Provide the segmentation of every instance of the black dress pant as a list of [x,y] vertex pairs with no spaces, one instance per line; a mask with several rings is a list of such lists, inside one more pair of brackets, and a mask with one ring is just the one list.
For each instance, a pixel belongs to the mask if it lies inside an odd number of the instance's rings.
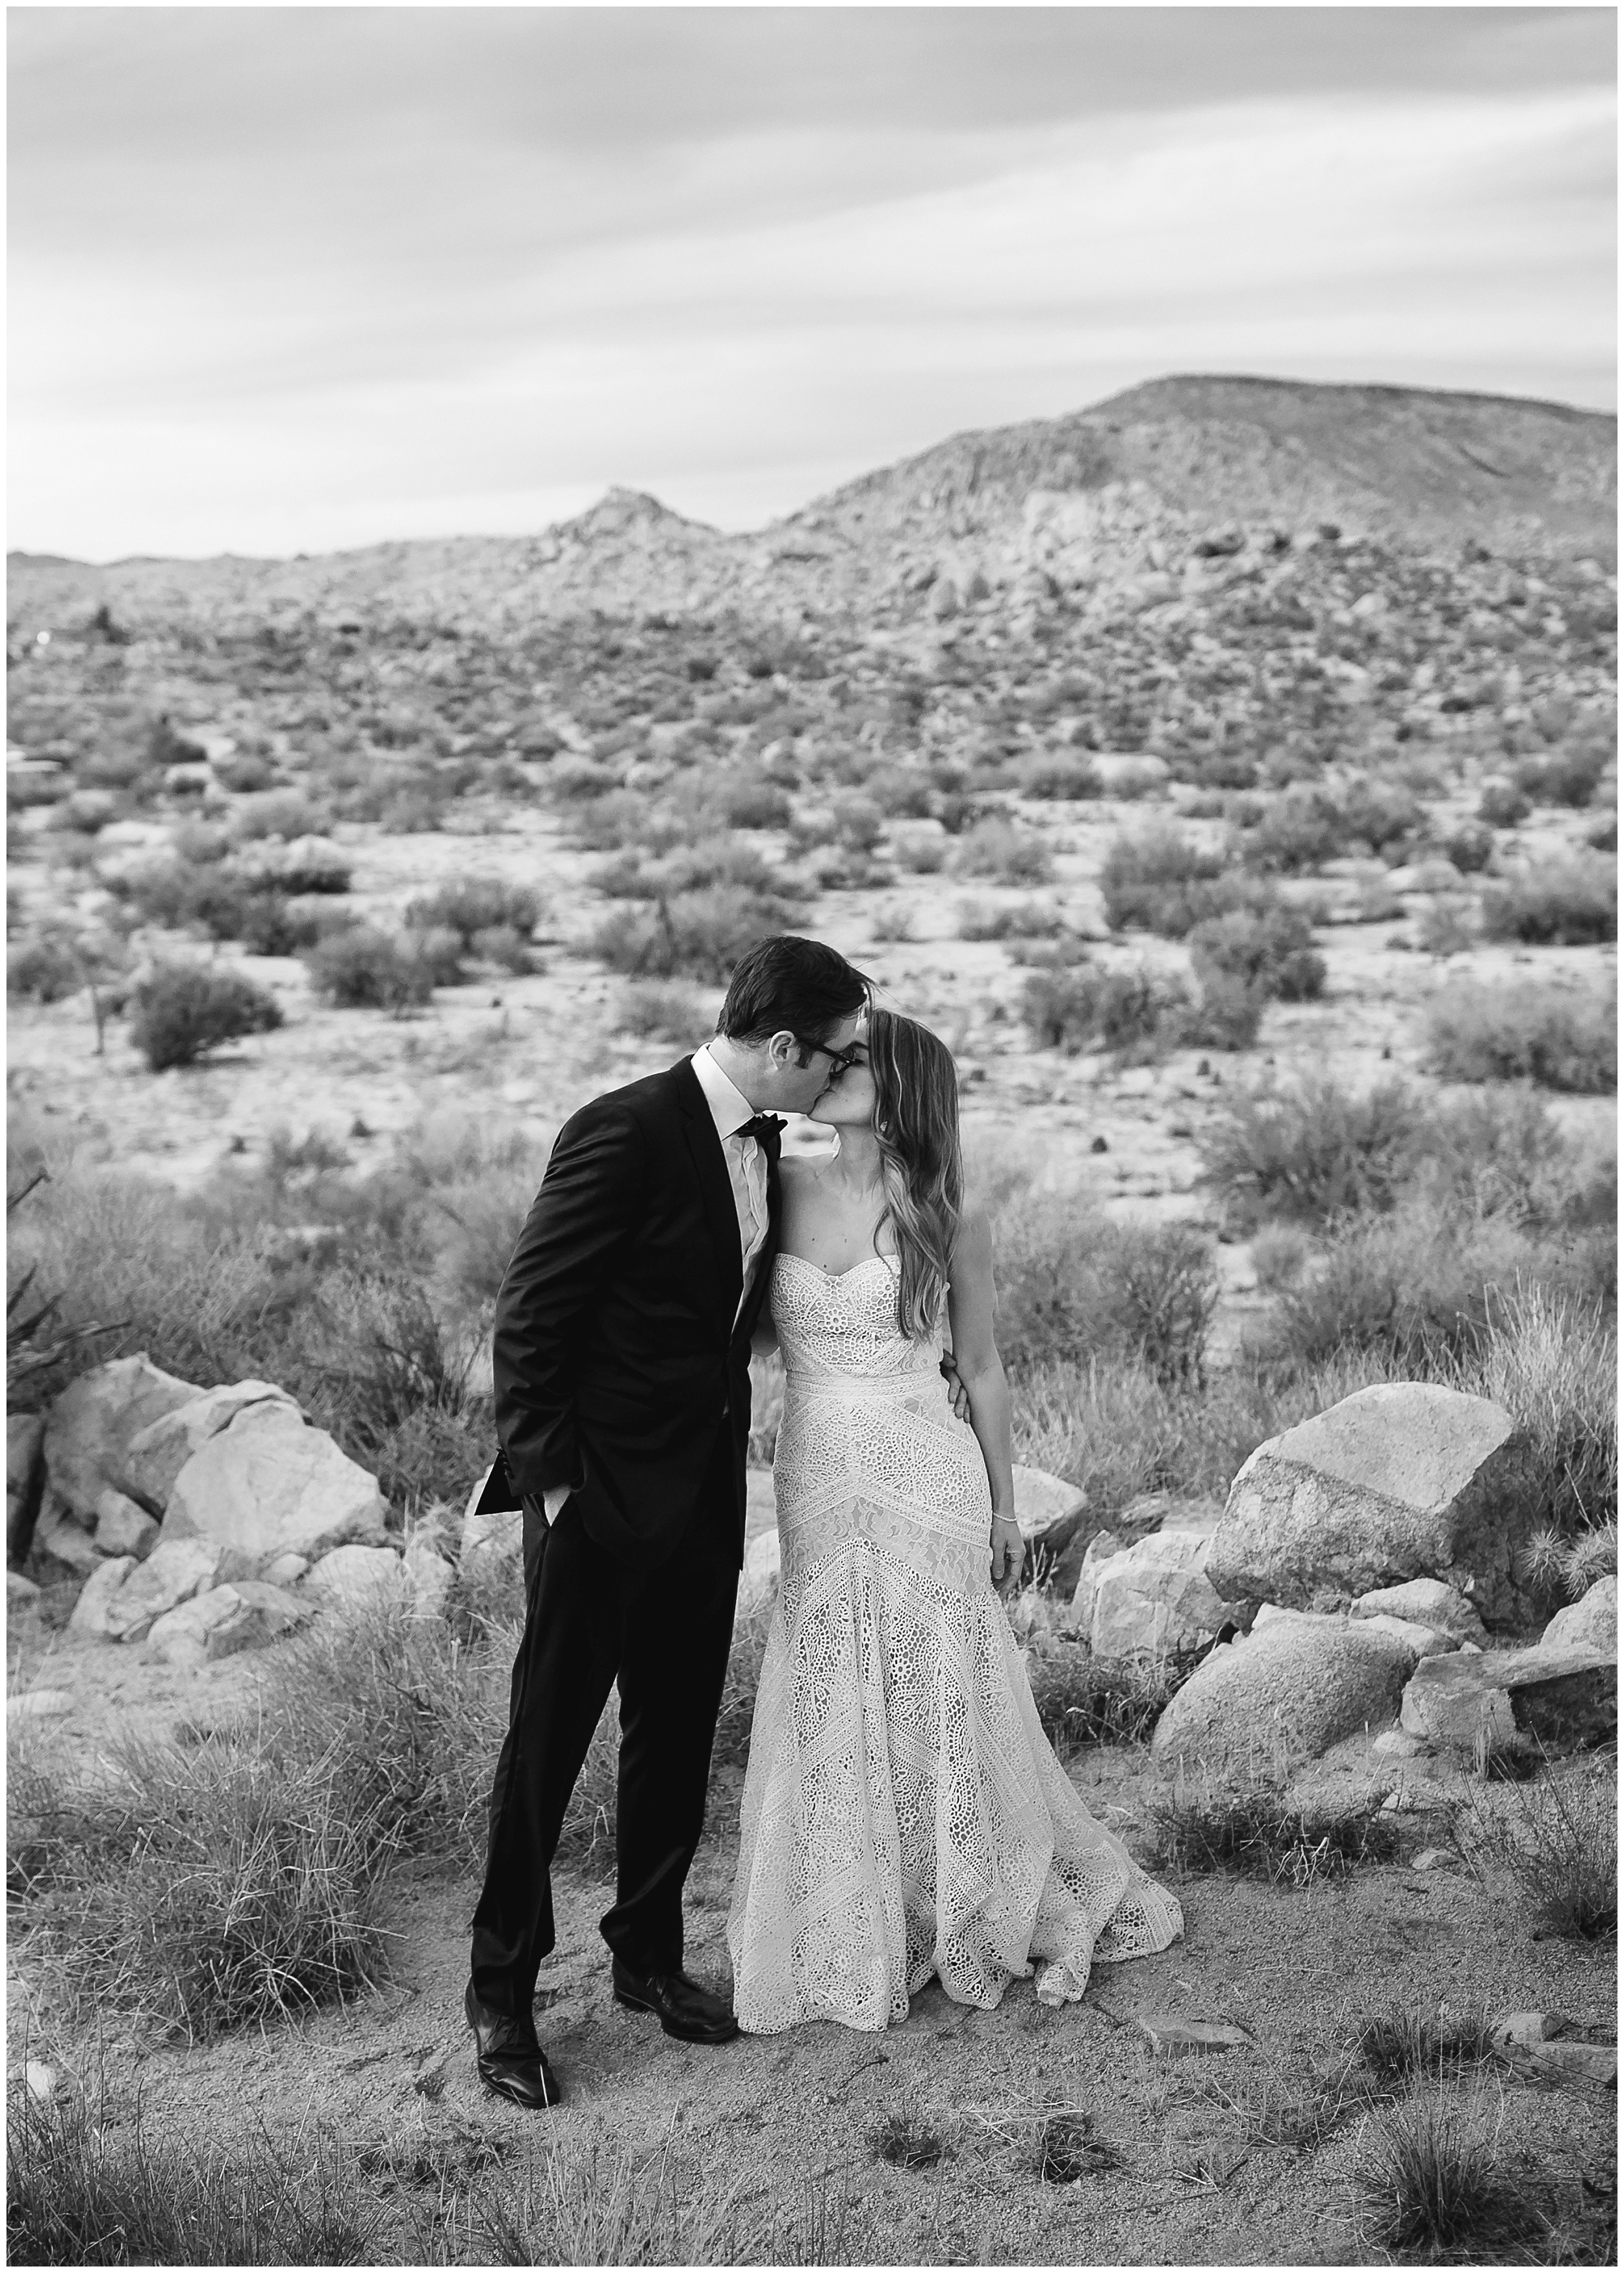
[[617,1902],[600,1924],[609,1947],[637,1973],[679,1970],[683,1954],[682,1891],[702,1829],[714,1734],[729,1657],[739,1572],[732,1429],[720,1431],[692,1520],[677,1549],[651,1572],[632,1572],[589,1540],[573,1498],[550,1528],[538,1507],[524,1509],[527,1623],[513,1671],[509,1724],[492,1784],[486,1880],[473,1918],[471,1977],[477,1999],[492,2011],[528,2018],[538,1969],[556,1941],[550,1872],[565,1808],[612,1684],[618,1680],[620,1740],[617,1807]]

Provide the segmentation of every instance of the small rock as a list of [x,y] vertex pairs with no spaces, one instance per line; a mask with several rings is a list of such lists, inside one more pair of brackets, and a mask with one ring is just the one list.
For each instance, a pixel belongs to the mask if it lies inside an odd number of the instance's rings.
[[1411,1868],[1418,1872],[1429,1872],[1433,1871],[1458,1867],[1460,1857],[1452,1850],[1438,1848],[1429,1848],[1423,1850],[1413,1858]]
[[449,2052],[441,2052],[430,2057],[414,2074],[411,2079],[411,2087],[414,2092],[430,2101],[437,2100],[442,2094],[447,2079],[450,2058]]
[[143,1558],[160,1538],[160,1526],[144,1507],[123,1492],[109,1485],[98,1495],[93,1512],[95,1519],[94,1542],[99,1549],[108,1556]]
[[155,1618],[145,1637],[149,1651],[174,1666],[200,1665],[206,1657],[210,1630],[231,1618],[238,1608],[238,1597],[233,1586],[216,1587],[185,1601]]
[[1558,2035],[1569,2025],[1563,2015],[1540,2011],[1508,2011],[1498,2015],[1492,2025],[1492,2042],[1495,2051],[1528,2050]]
[[333,1600],[355,1603],[376,1598],[400,1581],[402,1558],[391,1548],[348,1544],[334,1549],[314,1562],[304,1583],[308,1591]]
[[1416,1623],[1443,1633],[1483,1643],[1486,1630],[1472,1602],[1457,1589],[1434,1579],[1422,1578],[1367,1592],[1353,1602],[1351,1614],[1358,1618],[1386,1616]]
[[1098,1561],[1085,1556],[1069,1619],[1086,1638],[1096,1656],[1158,1656],[1211,1641],[1233,1619],[1231,1610],[1209,1583],[1203,1570],[1209,1536],[1196,1529],[1158,1533]]
[[36,2102],[49,2104],[54,2100],[58,2086],[58,2074],[54,2067],[35,2060],[28,2060],[26,2065],[26,2081],[28,2092]]
[[1400,1720],[1403,1727],[1433,1742],[1470,1749],[1486,1722],[1492,1744],[1508,1748],[1527,1737],[1553,1750],[1605,1737],[1616,1729],[1617,1657],[1582,1648],[1545,1649],[1543,1645],[1518,1651],[1470,1654],[1465,1650],[1418,1663],[1404,1692]]
[[293,1587],[306,1575],[311,1567],[311,1559],[291,1550],[273,1557],[263,1568],[259,1574],[264,1580],[279,1587],[287,1588]]
[[265,1644],[306,1622],[311,1613],[306,1604],[265,1580],[239,1579],[198,1600],[197,1608],[219,1597],[225,1598],[225,1615],[208,1625],[205,1639],[206,1658],[212,1661]]
[[1154,2056],[1201,2055],[1250,2048],[1253,2041],[1246,2031],[1231,2025],[1185,2020],[1170,2016],[1141,2017],[1137,2024],[1148,2038]]
[[103,1630],[115,1639],[129,1641],[143,1639],[159,1618],[213,1585],[222,1577],[226,1556],[224,1549],[214,1542],[195,1539],[163,1539],[127,1578],[107,1610]]
[[1454,1637],[1430,1626],[1394,1616],[1376,1614],[1367,1617],[1364,1622],[1370,1628],[1388,1632],[1415,1651],[1418,1660],[1453,1653],[1460,1647]]
[[41,1590],[39,1586],[19,1572],[7,1570],[8,1611],[26,1609],[39,1601]]
[[1581,2097],[1599,2099],[1617,2092],[1618,2054],[1616,2046],[1591,2044],[1581,2042],[1558,2041],[1541,2043],[1502,2055],[1509,2058],[1516,2072],[1546,2087],[1566,2090]]
[[1373,1753],[1383,1758],[1412,1759],[1425,1756],[1431,1749],[1425,1739],[1402,1729],[1390,1729],[1382,1731],[1373,1739],[1371,1749]]
[[13,1693],[7,1698],[8,1719],[14,1718],[20,1722],[34,1721],[62,1716],[72,1709],[74,1699],[71,1691],[43,1688]]
[[68,1631],[91,1636],[114,1639],[107,1621],[108,1609],[125,1583],[128,1575],[137,1565],[137,1558],[131,1552],[109,1557],[86,1579],[68,1621]]

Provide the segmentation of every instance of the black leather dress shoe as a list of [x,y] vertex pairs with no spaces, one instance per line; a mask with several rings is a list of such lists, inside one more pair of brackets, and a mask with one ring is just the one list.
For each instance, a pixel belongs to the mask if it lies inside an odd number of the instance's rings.
[[616,1958],[611,1968],[614,2000],[631,2009],[654,2014],[666,2034],[688,2042],[721,2044],[740,2034],[730,2005],[680,1971],[640,1975]]
[[470,1982],[465,1993],[465,2012],[475,2038],[477,2072],[486,2089],[528,2110],[538,2111],[558,2104],[562,2092],[536,2038],[533,2022],[495,2012],[479,2003]]

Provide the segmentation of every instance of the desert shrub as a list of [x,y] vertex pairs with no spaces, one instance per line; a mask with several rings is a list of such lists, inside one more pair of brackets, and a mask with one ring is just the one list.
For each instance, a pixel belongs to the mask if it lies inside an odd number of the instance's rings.
[[1425,833],[1426,823],[1423,806],[1411,791],[1399,784],[1362,775],[1356,778],[1337,801],[1342,835],[1367,843],[1373,853],[1390,855]]
[[1526,2168],[1513,2169],[1497,2152],[1495,2139],[1482,2121],[1464,2112],[1439,2089],[1374,2120],[1364,2135],[1354,2178],[1363,2247],[1407,2258],[1470,2263],[1502,2263],[1530,2260],[1530,2245],[1550,2239],[1552,2224],[1530,2187]]
[[1206,919],[1191,928],[1187,942],[1197,977],[1204,980],[1209,970],[1223,972],[1265,997],[1295,1001],[1316,999],[1322,992],[1326,972],[1325,961],[1313,946],[1312,926],[1301,911],[1278,901]]
[[41,929],[8,950],[8,993],[44,1004],[53,1003],[76,992],[86,981],[78,949],[71,935],[51,926]]
[[400,940],[372,926],[361,926],[318,942],[304,957],[314,989],[337,1008],[381,1009],[398,1013],[427,1003],[434,985],[430,961]]
[[1026,981],[1022,994],[1023,1016],[1036,1046],[1061,1048],[1069,1054],[1100,1048],[1138,1060],[1163,1054],[1179,1045],[1186,1031],[1192,1006],[1184,988],[1141,965],[1108,971],[1085,964],[1069,970],[1036,971]]
[[472,948],[476,934],[500,928],[528,940],[541,918],[541,904],[534,889],[494,877],[468,876],[456,880],[408,903],[404,919],[408,928],[423,932],[443,929],[454,933],[465,947]]
[[536,967],[528,940],[512,926],[504,925],[488,927],[475,934],[471,943],[473,954],[481,960],[496,964],[514,974],[525,974]]
[[1568,857],[1531,864],[1519,874],[1487,886],[1482,897],[1485,934],[1493,939],[1513,939],[1530,944],[1583,944],[1613,941],[1617,933],[1617,859],[1589,850]]
[[1530,1081],[1553,1090],[1583,1094],[1608,1093],[1617,1087],[1617,998],[1527,981],[1493,986],[1458,983],[1435,996],[1426,1009],[1426,1029],[1428,1070],[1445,1080],[1465,1082]]
[[268,790],[276,779],[276,768],[266,756],[250,751],[239,751],[215,761],[213,769],[216,779],[224,789],[235,793],[251,793]]
[[643,1039],[653,1039],[676,1045],[696,1045],[709,1033],[715,1023],[694,988],[679,981],[647,979],[632,981],[624,991],[616,1019],[617,1030]]
[[1381,1796],[1373,1792],[1358,1802],[1324,1797],[1294,1801],[1288,1795],[1289,1774],[1283,1756],[1235,1762],[1221,1775],[1203,1767],[1192,1775],[1179,1761],[1170,1789],[1151,1797],[1149,1812],[1159,1860],[1196,1875],[1224,1872],[1302,1885],[1338,1874],[1358,1864],[1396,1860],[1399,1844],[1396,1827],[1381,1812]]
[[961,836],[956,865],[962,874],[1012,884],[1040,883],[1049,881],[1052,874],[1052,858],[1041,837],[1021,829],[1008,821],[990,818],[977,821]]
[[550,766],[546,779],[548,791],[554,799],[564,804],[581,803],[602,797],[622,787],[622,770],[618,767],[586,759],[558,760]]
[[[583,850],[613,851],[647,842],[651,810],[647,798],[632,791],[617,790],[580,802],[570,814],[570,832],[573,842]],[[670,841],[681,841],[679,831]]]
[[800,904],[731,884],[720,884],[659,899],[648,912],[606,921],[594,935],[593,950],[610,969],[633,978],[688,978],[707,984],[724,984],[741,955],[760,938],[785,929],[797,916]]
[[267,2137],[228,2148],[168,2129],[153,2137],[138,2111],[130,2123],[96,2119],[88,2105],[74,2103],[40,2107],[21,2091],[13,2097],[7,2118],[7,2230],[11,2262],[30,2264],[336,2264],[365,2262],[378,2249],[379,2207],[364,2186],[362,2158],[354,2149],[319,2131],[299,2141],[296,2151],[280,2150]]
[[914,874],[938,874],[947,865],[947,845],[944,836],[904,830],[894,832],[893,839],[893,856],[900,866]]
[[1413,1167],[1414,1147],[1427,1109],[1400,1081],[1383,1082],[1361,1096],[1349,1092],[1332,1078],[1308,1079],[1289,1093],[1268,1086],[1230,1099],[1201,1142],[1205,1165],[1231,1216],[1246,1226],[1269,1218],[1321,1224],[1343,1211],[1389,1206],[1399,1184]]
[[273,888],[288,894],[342,894],[349,890],[353,866],[336,845],[314,837],[296,839],[286,843],[266,841],[239,857],[243,877],[255,889]]
[[1052,937],[1062,926],[1059,910],[1029,898],[1023,899],[1001,904],[985,901],[960,901],[958,911],[958,935],[970,941]]
[[1493,831],[1480,821],[1469,821],[1440,839],[1438,850],[1461,874],[1478,874],[1486,867],[1493,851]]
[[705,809],[721,827],[755,829],[787,829],[792,819],[793,806],[782,787],[756,776],[723,775],[706,786],[702,800]]
[[1198,973],[1200,982],[1197,998],[1177,1025],[1178,1039],[1188,1046],[1231,1051],[1247,1050],[1256,1042],[1268,997],[1261,987],[1249,984],[1245,979],[1220,969],[1209,968]]
[[1021,795],[1037,800],[1081,800],[1100,796],[1102,786],[1097,769],[1086,756],[1047,751],[1019,762],[1016,770],[1016,785]]
[[919,766],[888,765],[878,769],[864,784],[866,795],[887,820],[923,820],[932,816],[936,792],[931,774]]
[[1057,1752],[1064,1759],[1094,1744],[1147,1742],[1164,1708],[1194,1670],[1204,1651],[1158,1659],[1095,1657],[1084,1644],[1049,1639],[1034,1642],[1028,1657],[1029,1676],[1041,1724]]
[[284,788],[257,795],[239,806],[232,816],[232,833],[239,843],[276,838],[289,842],[306,836],[323,835],[329,823],[329,815],[302,790]]
[[1189,1224],[1118,1224],[1106,1219],[1076,1194],[1014,1190],[996,1208],[994,1216],[999,1347],[1007,1364],[1017,1371],[1056,1359],[1074,1362],[1089,1355],[1134,1355],[1160,1378],[1178,1380],[1199,1377],[1218,1287],[1209,1241]]
[[654,901],[715,888],[732,889],[762,900],[798,901],[803,895],[797,880],[767,860],[756,846],[736,843],[723,834],[677,846],[653,859],[635,851],[604,865],[593,878],[597,889],[608,896]]
[[1533,802],[1583,808],[1590,803],[1610,761],[1610,753],[1600,746],[1561,751],[1545,757],[1528,757],[1518,763],[1514,771],[1515,786]]
[[1512,783],[1496,780],[1486,783],[1479,797],[1477,817],[1480,822],[1491,828],[1513,828],[1528,817],[1531,808],[1528,798]]
[[1316,867],[1345,850],[1352,832],[1337,801],[1321,788],[1296,783],[1268,804],[1256,827],[1244,834],[1242,852],[1249,866],[1267,873],[1298,873]]
[[349,1996],[385,1969],[388,1939],[378,1911],[378,1882],[394,1858],[409,1851],[473,1864],[481,1836],[488,1768],[506,1724],[507,1668],[502,1653],[461,1651],[444,1622],[422,1617],[404,1579],[382,1602],[281,1645],[267,1661],[254,1714],[241,1733],[188,1748],[131,1739],[112,1752],[113,1781],[96,1787],[58,1783],[43,1764],[7,1795],[13,1812],[13,1854],[22,1856],[23,1932],[35,1953],[55,1960],[75,2003],[137,2009],[197,2037]]
[[1461,903],[1453,899],[1440,897],[1428,901],[1422,909],[1416,925],[1416,944],[1422,952],[1442,960],[1467,950],[1478,942],[1478,932]]
[[243,977],[194,964],[160,965],[132,991],[130,1037],[153,1072],[189,1065],[228,1041],[281,1027],[284,1016],[273,997]]
[[1175,828],[1163,823],[1134,836],[1118,836],[1108,849],[1101,877],[1107,923],[1114,929],[1144,928],[1171,937],[1183,937],[1196,923],[1235,904],[1231,880],[1225,878],[1223,855],[1201,851]]
[[1357,2059],[1379,2087],[1389,2089],[1448,2074],[1458,2076],[1493,2059],[1492,2024],[1488,2014],[1481,2010],[1459,2012],[1399,2007],[1369,2012],[1359,2022],[1353,2036]]

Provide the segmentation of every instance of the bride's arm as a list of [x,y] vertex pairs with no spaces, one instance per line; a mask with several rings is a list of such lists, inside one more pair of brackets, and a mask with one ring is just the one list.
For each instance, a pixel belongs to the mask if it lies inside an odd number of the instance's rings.
[[987,1217],[972,1210],[962,1217],[954,1245],[947,1311],[956,1364],[969,1402],[970,1421],[986,1465],[993,1504],[992,1574],[995,1583],[1020,1572],[1023,1551],[1014,1512],[1011,1410],[1008,1387],[995,1343],[992,1231]]

